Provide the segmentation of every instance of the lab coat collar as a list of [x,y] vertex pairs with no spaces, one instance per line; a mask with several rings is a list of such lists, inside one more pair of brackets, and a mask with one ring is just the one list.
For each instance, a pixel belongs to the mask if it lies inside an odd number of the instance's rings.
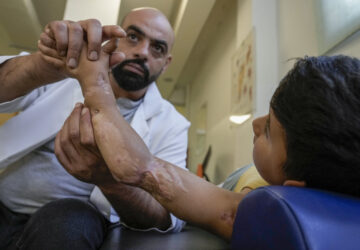
[[154,81],[148,88],[143,101],[136,112],[131,123],[131,125],[133,128],[143,140],[148,147],[150,143],[149,129],[148,120],[150,119],[162,111],[162,105],[163,99]]

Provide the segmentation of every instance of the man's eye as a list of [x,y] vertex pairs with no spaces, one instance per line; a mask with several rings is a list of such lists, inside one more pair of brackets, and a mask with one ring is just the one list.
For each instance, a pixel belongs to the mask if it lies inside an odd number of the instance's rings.
[[137,36],[135,34],[131,34],[131,33],[127,35],[128,40],[133,41],[137,41]]
[[153,48],[156,53],[163,54],[165,50],[163,47],[164,46],[158,45],[154,45]]

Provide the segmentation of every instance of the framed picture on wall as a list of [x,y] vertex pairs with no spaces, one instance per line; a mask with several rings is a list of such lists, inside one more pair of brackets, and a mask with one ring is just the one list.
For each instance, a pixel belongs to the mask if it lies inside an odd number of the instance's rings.
[[232,58],[232,71],[231,100],[231,114],[251,114],[253,110],[254,88],[254,50],[254,46],[253,29],[252,29],[234,54]]

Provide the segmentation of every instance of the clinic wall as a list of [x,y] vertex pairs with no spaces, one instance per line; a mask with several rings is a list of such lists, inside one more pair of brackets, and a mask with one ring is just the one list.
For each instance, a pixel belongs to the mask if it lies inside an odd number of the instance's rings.
[[[208,56],[204,60],[190,87],[189,110],[189,118],[192,123],[189,136],[189,167],[192,171],[196,171],[197,164],[201,163],[206,152],[206,146],[203,151],[198,151],[197,118],[202,106],[206,106],[207,112],[206,145],[212,145],[212,155],[206,172],[213,183],[220,183],[235,169],[252,162],[252,149],[253,145],[252,118],[267,113],[271,96],[278,82],[278,59],[277,22],[277,0],[233,0],[225,1],[227,14],[222,19],[221,25],[214,36],[208,49]],[[231,59],[236,50],[252,29],[255,33],[255,97],[253,109],[253,117],[240,126],[229,123],[231,91]]]
[[294,60],[290,60],[293,58],[308,56],[318,56],[316,25],[314,15],[313,0],[290,0],[292,1],[284,0],[279,0],[278,9],[278,24],[279,46],[279,75],[281,79],[284,76],[294,64]]
[[[314,2],[315,0],[278,0],[278,19],[279,41],[279,75],[281,79],[293,65],[294,61],[289,59],[298,57],[309,56],[319,56],[318,43],[317,37],[318,33],[315,17]],[[324,54],[329,55],[343,54],[360,58],[360,30],[351,36],[345,39],[336,46]]]
[[[208,167],[206,172],[209,176],[211,181],[217,183],[222,179],[222,173],[227,171],[223,169],[221,171],[217,170],[220,161],[226,166],[233,164],[233,146],[235,142],[234,132],[229,130],[230,125],[227,121],[230,109],[230,96],[231,66],[231,57],[236,45],[236,24],[237,20],[236,9],[236,1],[222,1],[220,5],[218,0],[217,6],[224,9],[227,14],[217,23],[218,27],[208,40],[206,55],[198,69],[197,73],[193,76],[193,80],[190,86],[189,111],[188,117],[192,123],[189,135],[189,167],[192,171],[196,171],[197,165],[202,162],[208,145],[212,145],[212,153]],[[205,146],[203,150],[199,150],[199,145],[200,135],[198,129],[199,125],[198,116],[202,107],[206,107],[206,117]]]
[[[206,172],[212,182],[217,184],[225,179],[228,174],[232,172],[236,164],[236,151],[240,149],[242,157],[238,157],[246,164],[251,161],[251,146],[252,142],[251,127],[251,121],[246,122],[243,126],[239,127],[233,125],[229,122],[231,90],[231,59],[240,41],[246,37],[252,26],[251,0],[243,0],[238,6],[238,1],[234,0],[221,1],[222,5],[217,7],[223,8],[226,13],[221,19],[216,30],[209,41],[210,43],[207,50],[207,55],[202,62],[190,86],[189,110],[188,117],[192,123],[189,135],[189,167],[192,171],[196,171],[197,165],[202,162],[208,145],[212,145],[212,154]],[[198,147],[199,137],[197,127],[199,112],[205,106],[206,108],[206,129],[205,142],[206,146],[200,152]],[[240,141],[245,143],[238,143],[237,136],[242,135]],[[239,23],[241,26],[241,33],[237,32]],[[244,15],[237,15],[242,11]]]
[[7,32],[1,23],[0,24],[0,55],[11,55],[16,54],[21,52],[20,50],[15,48],[11,46],[8,45],[11,44],[11,41],[9,37]]
[[360,58],[360,31],[358,31],[346,39],[338,45],[332,49],[327,52],[326,55],[331,55],[342,54],[354,57]]

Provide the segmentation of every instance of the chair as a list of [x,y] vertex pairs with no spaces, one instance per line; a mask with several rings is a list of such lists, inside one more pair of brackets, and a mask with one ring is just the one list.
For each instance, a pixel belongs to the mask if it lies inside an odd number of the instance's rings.
[[203,250],[223,250],[230,249],[230,244],[221,238],[200,228],[190,225],[186,225],[182,231],[178,233],[174,233],[162,234],[154,231],[148,232],[144,232],[132,231],[122,227],[117,227],[112,229],[107,236],[100,250],[115,250],[119,249],[144,250]]
[[266,186],[250,192],[239,205],[232,235],[231,246],[220,237],[188,224],[182,232],[170,234],[161,234],[154,232],[136,232],[122,228],[117,228],[110,232],[101,250],[114,249],[177,249],[181,250],[196,249],[218,250],[229,249],[260,250],[264,249],[289,250],[343,250],[360,249],[360,199],[350,196],[313,189],[279,186]]
[[282,249],[301,250],[305,249],[334,250],[360,249],[360,199],[340,194],[306,188],[289,187],[281,186],[267,186],[255,190],[249,193],[239,205],[233,231],[231,245],[232,249]]

